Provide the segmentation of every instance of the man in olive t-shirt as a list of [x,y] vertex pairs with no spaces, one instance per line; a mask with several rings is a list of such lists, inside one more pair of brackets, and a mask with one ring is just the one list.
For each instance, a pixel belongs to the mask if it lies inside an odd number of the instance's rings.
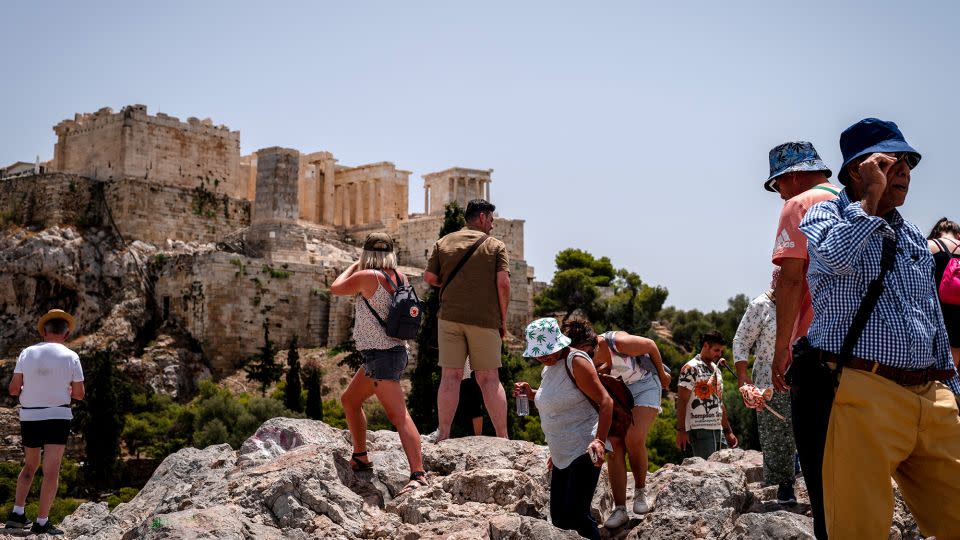
[[[466,227],[443,237],[436,243],[424,274],[424,280],[433,287],[441,287],[442,293],[438,325],[439,363],[442,369],[438,398],[438,441],[448,438],[459,399],[459,391],[465,362],[468,355],[482,393],[485,405],[498,437],[507,438],[506,397],[498,372],[502,339],[506,333],[506,316],[510,292],[507,249],[501,240],[487,236],[493,227],[495,206],[481,198],[468,202],[465,213]],[[449,281],[451,273],[476,242],[486,237],[454,277]]]

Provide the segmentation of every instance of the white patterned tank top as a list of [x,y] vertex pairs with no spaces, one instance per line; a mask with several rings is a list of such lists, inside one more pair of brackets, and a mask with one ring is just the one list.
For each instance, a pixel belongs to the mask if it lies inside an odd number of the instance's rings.
[[[357,350],[369,350],[374,349],[383,350],[405,345],[405,341],[387,336],[383,327],[364,302],[359,294],[355,301],[355,316],[353,332],[353,338]],[[393,295],[383,287],[378,278],[378,286],[372,298],[368,300],[371,307],[375,310],[382,320],[386,320]]]

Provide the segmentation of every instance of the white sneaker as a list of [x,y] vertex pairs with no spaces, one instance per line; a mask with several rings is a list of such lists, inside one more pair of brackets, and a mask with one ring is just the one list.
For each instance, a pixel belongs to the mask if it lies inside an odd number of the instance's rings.
[[618,506],[606,521],[603,526],[610,529],[615,529],[621,527],[626,524],[629,518],[625,506]]
[[634,499],[633,512],[636,514],[643,514],[649,512],[650,508],[646,500],[645,488],[635,488]]

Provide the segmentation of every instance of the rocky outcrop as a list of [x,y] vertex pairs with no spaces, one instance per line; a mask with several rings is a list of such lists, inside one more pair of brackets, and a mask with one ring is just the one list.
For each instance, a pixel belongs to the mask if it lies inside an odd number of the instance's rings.
[[[371,472],[354,472],[350,467],[349,433],[315,421],[276,418],[267,422],[237,452],[225,445],[182,450],[168,457],[136,498],[108,512],[104,504],[86,503],[61,525],[71,538],[329,538],[334,539],[385,538],[408,539],[445,538],[546,539],[578,537],[549,524],[547,448],[526,442],[472,437],[422,445],[430,486],[397,496],[410,474],[396,433],[383,431],[369,433],[369,451],[376,468]],[[655,510],[617,531],[603,531],[608,538],[811,538],[811,518],[778,508],[767,512],[758,501],[759,484],[749,482],[759,474],[759,453],[735,450],[716,455],[714,460],[691,459],[679,466],[668,466],[650,475],[648,490]],[[612,500],[604,471],[593,505],[598,518],[610,515]]]

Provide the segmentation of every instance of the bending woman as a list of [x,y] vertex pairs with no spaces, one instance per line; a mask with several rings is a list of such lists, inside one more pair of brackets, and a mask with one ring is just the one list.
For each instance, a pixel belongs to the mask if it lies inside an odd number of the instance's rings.
[[646,499],[645,484],[648,467],[648,455],[646,444],[648,432],[661,410],[662,389],[669,387],[671,377],[664,367],[658,347],[653,340],[621,331],[609,331],[598,337],[587,321],[571,320],[566,323],[564,328],[577,347],[591,354],[598,370],[621,378],[627,385],[634,399],[634,406],[632,410],[633,422],[625,438],[611,437],[613,454],[608,464],[609,477],[615,504],[614,511],[603,525],[608,528],[622,527],[629,519],[626,509],[626,459],[629,458],[635,485],[633,510],[637,515],[650,511]]
[[406,281],[405,276],[396,270],[397,262],[392,239],[386,233],[372,233],[366,239],[360,259],[344,271],[330,287],[331,293],[337,295],[357,295],[353,338],[364,363],[355,375],[341,397],[341,401],[353,443],[352,468],[357,471],[371,470],[374,466],[367,457],[366,444],[366,419],[362,407],[365,400],[375,394],[383,406],[388,418],[397,430],[411,470],[410,481],[397,495],[427,484],[421,456],[420,435],[407,410],[399,380],[407,365],[408,359],[405,341],[387,336],[383,327],[374,315],[373,310],[384,321],[387,317],[393,294],[398,284]]
[[603,388],[589,357],[583,352],[570,347],[571,339],[561,333],[556,318],[543,318],[529,324],[526,329],[527,347],[524,356],[534,358],[543,365],[541,387],[534,391],[527,382],[515,382],[513,396],[524,394],[533,401],[540,414],[541,425],[550,453],[549,467],[552,462],[550,492],[550,513],[553,524],[559,528],[576,531],[584,538],[600,539],[599,531],[590,511],[604,456],[605,444],[612,417],[613,401]]

